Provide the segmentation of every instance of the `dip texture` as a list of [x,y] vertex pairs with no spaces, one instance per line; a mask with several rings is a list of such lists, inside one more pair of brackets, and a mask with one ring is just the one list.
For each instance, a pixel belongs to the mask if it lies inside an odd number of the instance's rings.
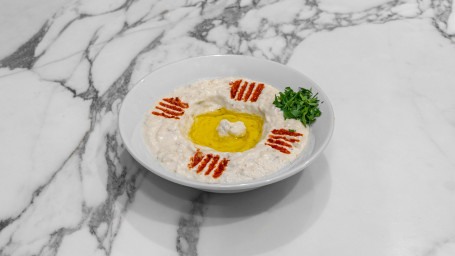
[[[209,183],[235,183],[263,177],[278,170],[293,160],[300,154],[307,143],[309,132],[309,127],[304,127],[300,121],[293,119],[284,120],[283,112],[272,104],[279,91],[273,86],[243,78],[224,78],[199,81],[176,90],[153,104],[146,115],[143,127],[143,134],[150,151],[163,166],[171,171],[191,179]],[[229,135],[238,143],[253,143],[248,150],[237,152],[227,152],[209,144],[200,142],[191,137],[190,133],[213,134],[219,135],[220,129],[232,125],[222,120],[226,120],[232,123],[240,121],[246,126],[246,133],[236,133],[234,128]],[[193,125],[198,118],[213,116],[207,125]],[[251,136],[256,135],[256,139],[247,141],[244,136]],[[255,119],[259,118],[263,123],[261,129],[257,127],[259,122]],[[230,115],[242,117],[230,119]]]

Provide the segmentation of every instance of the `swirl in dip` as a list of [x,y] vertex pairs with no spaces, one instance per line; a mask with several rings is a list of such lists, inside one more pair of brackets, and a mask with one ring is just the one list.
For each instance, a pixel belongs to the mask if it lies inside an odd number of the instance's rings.
[[279,91],[273,86],[243,78],[223,78],[200,81],[178,89],[156,102],[150,109],[145,118],[143,129],[144,138],[151,152],[164,167],[178,174],[194,180],[210,183],[235,183],[258,178],[268,175],[278,170],[293,160],[300,154],[307,143],[309,128],[304,126],[299,120],[291,119],[284,120],[283,112],[272,104]]

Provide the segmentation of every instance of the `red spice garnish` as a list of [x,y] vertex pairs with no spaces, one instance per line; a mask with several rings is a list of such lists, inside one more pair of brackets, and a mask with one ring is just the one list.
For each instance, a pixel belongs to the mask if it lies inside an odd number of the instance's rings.
[[153,111],[152,114],[158,116],[162,116],[166,118],[169,118],[180,119],[179,117],[171,115],[166,115],[168,114]]
[[243,85],[241,85],[242,81],[242,79],[238,80],[234,81],[236,82],[231,82],[229,83],[231,87],[230,93],[231,99],[235,99],[234,100],[247,102],[249,100],[252,102],[256,102],[265,87],[265,85],[261,83],[262,84],[257,84],[257,87],[255,82],[250,83],[249,85],[247,81],[245,81]]
[[162,100],[172,104],[182,108],[187,108],[190,106],[186,103],[182,102],[179,98],[180,97],[175,97],[177,98],[165,98]]
[[174,105],[167,104],[162,102],[159,102],[159,106],[160,105],[167,108],[180,112],[181,112],[185,111],[181,108]]
[[207,154],[203,161],[201,163],[198,167],[197,173],[200,173],[210,161],[213,157],[213,155],[211,154]]
[[224,159],[219,163],[217,168],[214,173],[212,177],[216,179],[217,178],[221,176],[225,169],[228,164],[228,162],[231,161],[226,159],[226,158],[222,158]]
[[204,154],[199,150],[201,149],[197,149],[197,151],[194,155],[194,156],[190,158],[190,163],[188,164],[188,168],[191,169],[198,165],[202,160],[204,158]]
[[274,144],[265,143],[265,145],[267,145],[281,152],[286,154],[290,154],[291,152],[285,148]]
[[248,84],[249,83],[245,81],[243,85],[242,85],[238,94],[237,95],[237,99],[235,100],[240,101],[241,101],[244,93]]
[[246,102],[249,98],[255,86],[255,82],[251,83],[250,82],[248,90],[244,97],[243,96],[243,101]]
[[210,161],[210,166],[209,164],[207,171],[203,174],[208,175],[209,175],[215,167],[217,162],[218,166],[213,174],[212,178],[217,178],[222,175],[222,174],[226,167],[229,161],[225,158],[221,161],[218,163],[219,160],[221,156],[217,155],[213,156],[213,154],[209,154],[205,155],[198,149],[197,150],[193,157],[190,158],[190,164],[189,162],[188,167],[191,171],[191,169],[197,166],[197,173],[201,173]]
[[231,87],[230,93],[231,99],[234,99],[235,98],[240,85],[242,81],[242,79],[238,80],[234,81],[236,82],[232,82],[230,83]]
[[292,143],[296,142],[300,142],[300,140],[292,138],[288,138],[284,136],[270,135],[269,136],[270,138],[275,139],[279,139],[287,141]]
[[279,140],[269,139],[271,138],[267,139],[267,142],[280,145],[283,146],[289,147],[292,148],[292,145],[281,140]]
[[256,102],[258,99],[261,93],[264,88],[264,84],[260,83],[262,84],[258,84],[253,94],[253,96],[252,96],[250,101],[252,102]]
[[157,103],[161,106],[155,106],[155,108],[162,111],[163,113],[153,111],[152,114],[159,116],[164,116],[162,117],[168,118],[179,119],[178,115],[179,116],[181,116],[184,114],[184,110],[181,108],[188,108],[189,106],[188,104],[183,102],[177,97],[175,98],[166,98],[162,99],[162,100],[171,104],[167,104],[162,102]]
[[157,106],[155,108],[160,110],[167,114],[175,116],[181,116],[185,113],[183,112],[178,112],[172,111],[168,109]]
[[293,142],[299,142],[300,140],[293,138],[288,138],[285,136],[280,136],[283,135],[292,136],[296,137],[299,136],[303,136],[303,134],[295,132],[290,131],[286,129],[273,129],[271,132],[268,136],[267,142],[265,144],[281,152],[286,154],[290,154],[291,152],[287,149],[284,147],[292,148],[293,146],[287,142],[295,143]]
[[220,156],[219,155],[215,155],[215,156],[209,166],[207,172],[206,170],[205,175],[209,175],[213,169],[214,169],[220,158]]
[[297,136],[295,137],[299,136],[303,136],[303,134],[295,132],[290,131],[286,129],[275,129],[271,131],[273,132],[272,133],[276,135],[282,135]]

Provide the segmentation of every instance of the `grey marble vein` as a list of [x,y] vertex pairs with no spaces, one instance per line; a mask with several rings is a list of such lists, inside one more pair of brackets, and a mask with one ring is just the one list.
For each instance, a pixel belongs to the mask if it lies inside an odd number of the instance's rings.
[[449,35],[446,30],[449,17],[452,10],[451,5],[452,7],[452,1],[450,0],[434,0],[432,1],[431,2],[431,7],[435,12],[435,14],[432,19],[434,27],[439,31],[442,36],[452,41],[453,42],[455,42],[455,35]]
[[198,256],[197,246],[199,239],[200,228],[203,223],[204,219],[208,206],[207,204],[210,196],[210,194],[206,192],[201,192],[192,202],[192,204],[188,214],[180,217],[177,231],[176,248],[178,255],[183,256]]
[[445,247],[449,247],[454,245],[455,243],[455,238],[453,237],[439,241],[435,242],[432,247],[422,254],[422,256],[429,256],[444,255],[448,255],[443,252],[445,248]]
[[40,56],[35,56],[35,50],[37,46],[40,42],[46,33],[49,27],[48,21],[46,22],[36,34],[32,36],[29,40],[18,48],[15,52],[1,60],[0,61],[0,68],[6,67],[10,69],[22,68],[29,69],[31,68],[39,57]]

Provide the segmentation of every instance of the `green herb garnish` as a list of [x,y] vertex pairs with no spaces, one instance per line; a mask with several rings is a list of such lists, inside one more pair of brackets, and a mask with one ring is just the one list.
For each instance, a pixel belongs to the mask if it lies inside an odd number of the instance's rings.
[[296,130],[290,129],[287,130],[290,132],[296,132]]
[[273,103],[276,107],[280,108],[283,112],[285,119],[296,119],[301,121],[304,126],[312,124],[321,114],[321,112],[318,107],[319,107],[319,100],[317,97],[317,92],[314,96],[311,89],[299,88],[299,92],[294,92],[290,87],[286,87],[284,93],[280,92],[279,96],[275,95],[275,100]]

